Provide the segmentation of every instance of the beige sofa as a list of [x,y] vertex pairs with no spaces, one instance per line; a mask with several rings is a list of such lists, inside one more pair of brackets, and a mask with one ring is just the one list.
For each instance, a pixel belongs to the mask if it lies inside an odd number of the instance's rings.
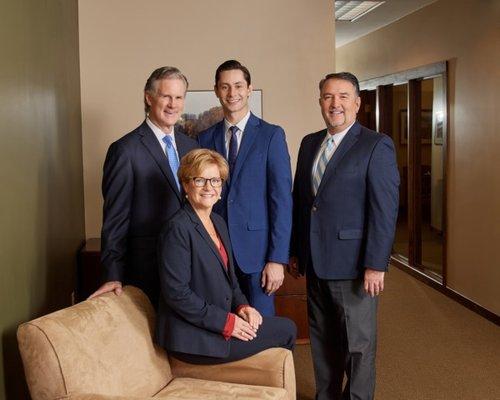
[[23,324],[18,328],[18,340],[28,385],[33,400],[54,400],[59,399],[88,400],[191,399],[290,399],[295,400],[295,373],[291,351],[283,349],[270,349],[244,360],[216,366],[194,366],[168,357],[163,349],[153,344],[152,337],[154,330],[154,310],[146,297],[139,289],[128,286],[120,296],[111,293],[50,314]]

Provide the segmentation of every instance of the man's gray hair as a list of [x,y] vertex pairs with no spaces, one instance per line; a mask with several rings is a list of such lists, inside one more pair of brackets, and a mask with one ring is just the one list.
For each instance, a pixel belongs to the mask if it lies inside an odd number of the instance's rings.
[[145,111],[146,115],[149,112],[150,108],[146,100],[145,94],[147,93],[153,95],[155,95],[157,91],[157,82],[164,79],[178,79],[182,80],[185,84],[187,91],[188,85],[188,81],[186,77],[181,72],[178,68],[169,66],[165,66],[155,69],[151,74],[147,80],[144,89],[144,99]]

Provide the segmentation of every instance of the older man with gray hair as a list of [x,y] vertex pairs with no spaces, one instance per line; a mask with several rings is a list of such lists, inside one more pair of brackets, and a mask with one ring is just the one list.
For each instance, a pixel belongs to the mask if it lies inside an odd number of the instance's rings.
[[102,187],[104,200],[103,215],[101,261],[104,268],[104,283],[91,297],[113,291],[120,295],[123,284],[131,284],[140,288],[147,294],[155,308],[158,306],[159,284],[156,252],[157,248],[157,238],[164,222],[180,208],[182,199],[177,173],[180,159],[191,150],[198,147],[196,141],[179,132],[174,132],[174,127],[183,112],[188,82],[186,78],[176,67],[160,67],[152,72],[145,85],[144,96],[146,119],[141,125],[110,145],[104,165]]

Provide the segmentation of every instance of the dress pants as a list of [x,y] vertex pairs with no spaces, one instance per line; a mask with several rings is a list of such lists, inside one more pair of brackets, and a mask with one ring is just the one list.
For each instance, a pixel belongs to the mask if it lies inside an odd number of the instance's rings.
[[185,362],[193,364],[220,364],[240,360],[251,356],[269,348],[280,347],[292,350],[294,349],[297,331],[295,323],[291,319],[280,317],[263,317],[263,322],[257,332],[257,337],[252,340],[244,341],[231,337],[230,339],[230,351],[227,357],[222,358],[175,352],[168,353]]
[[251,306],[255,308],[260,312],[262,316],[266,316],[270,317],[275,315],[274,294],[268,295],[264,292],[264,288],[261,287],[261,282],[262,272],[252,273],[248,274],[242,271],[236,266],[236,273],[240,287],[243,293],[248,300]]
[[[311,267],[307,272],[307,291],[311,349],[314,367],[317,400],[370,400],[374,398],[375,378],[376,330],[377,297],[373,298],[364,292],[363,279],[347,280],[326,280],[318,278]],[[343,389],[344,372],[347,378],[345,386]]]

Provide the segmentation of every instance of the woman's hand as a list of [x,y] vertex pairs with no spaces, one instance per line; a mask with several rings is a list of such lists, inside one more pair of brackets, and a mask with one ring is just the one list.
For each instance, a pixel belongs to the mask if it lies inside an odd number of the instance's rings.
[[237,315],[236,314],[234,328],[231,336],[243,341],[247,341],[252,340],[257,336],[255,331],[249,323]]
[[254,330],[256,333],[263,321],[262,315],[254,308],[249,306],[245,307],[242,307],[238,312],[238,316],[242,318],[243,320],[247,321]]

